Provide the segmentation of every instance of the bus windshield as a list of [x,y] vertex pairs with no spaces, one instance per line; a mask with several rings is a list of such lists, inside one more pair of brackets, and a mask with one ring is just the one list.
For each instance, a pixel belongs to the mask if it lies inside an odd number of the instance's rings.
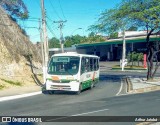
[[56,57],[52,57],[49,63],[48,68],[48,74],[57,75],[74,75],[78,73],[79,67],[80,57],[72,56],[54,56]]

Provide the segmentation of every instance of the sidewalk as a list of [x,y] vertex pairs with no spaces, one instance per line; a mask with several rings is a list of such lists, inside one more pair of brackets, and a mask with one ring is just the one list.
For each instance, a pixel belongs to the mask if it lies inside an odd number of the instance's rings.
[[154,81],[150,82],[145,80],[147,79],[145,78],[136,78],[128,77],[127,79],[126,77],[127,84],[127,88],[128,86],[127,91],[129,93],[140,93],[152,91],[160,90],[160,77],[156,77],[155,76]]
[[41,91],[41,86],[39,86],[35,84],[28,86],[15,86],[11,88],[8,88],[0,90],[0,99],[2,97],[6,97],[10,96],[19,95],[30,93],[37,92]]

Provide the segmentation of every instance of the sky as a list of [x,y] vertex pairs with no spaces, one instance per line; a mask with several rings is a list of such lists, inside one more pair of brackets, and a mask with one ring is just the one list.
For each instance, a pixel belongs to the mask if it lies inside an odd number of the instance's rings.
[[[62,30],[63,32],[63,37],[67,36],[76,35],[78,34],[82,36],[87,36],[89,32],[87,30],[89,26],[94,24],[98,19],[100,15],[104,10],[113,8],[122,1],[120,0],[44,0],[45,4],[46,15],[47,25],[47,31],[48,37],[50,40],[53,36],[59,39],[60,35],[59,36],[60,32],[58,27],[58,23],[54,23],[54,21],[64,20],[68,21],[64,23],[64,26]],[[38,29],[39,25],[38,19],[41,18],[41,7],[40,0],[23,0],[27,7],[29,12],[29,19],[24,21],[20,20],[18,22],[26,31],[29,36],[31,41],[34,43],[40,41],[40,34]]]

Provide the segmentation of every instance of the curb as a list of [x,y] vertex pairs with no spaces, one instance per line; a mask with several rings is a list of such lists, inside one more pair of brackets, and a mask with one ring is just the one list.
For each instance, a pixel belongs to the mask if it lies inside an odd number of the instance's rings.
[[127,77],[126,79],[127,87],[127,92],[129,93],[133,90],[133,86],[130,78]]
[[126,79],[127,85],[127,91],[129,94],[136,93],[141,93],[155,91],[160,90],[160,86],[156,85],[151,87],[142,88],[138,89],[133,89],[133,86],[130,78],[127,77]]
[[111,71],[116,71],[127,72],[146,72],[146,70],[128,70],[124,69],[124,71],[122,71],[122,69],[117,70],[119,69],[111,69]]
[[160,90],[160,86],[152,86],[154,87],[149,87],[138,89],[133,90],[128,93],[141,93],[155,91]]
[[[146,71],[148,69],[140,68],[136,69],[138,68],[124,68],[124,70],[132,70],[130,71],[134,70],[132,71],[136,70],[135,71],[139,70],[142,71]],[[123,68],[112,68],[112,70],[121,70]]]

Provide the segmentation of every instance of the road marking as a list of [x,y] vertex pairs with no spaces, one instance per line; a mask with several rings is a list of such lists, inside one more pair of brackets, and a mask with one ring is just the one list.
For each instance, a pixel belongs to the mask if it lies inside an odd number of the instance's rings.
[[103,110],[98,110],[90,112],[83,113],[79,114],[71,115],[74,116],[79,116],[87,114],[92,114],[93,113],[105,111],[110,109],[101,109]]
[[65,117],[56,118],[52,119],[46,120],[46,122],[54,121],[67,118],[68,118],[73,116],[67,116]]
[[69,118],[75,116],[80,116],[88,114],[97,113],[95,112],[100,112],[105,111],[110,109],[102,109],[100,110],[99,110],[88,112],[77,114],[69,116],[63,117],[52,119],[47,120],[48,122],[51,121],[56,121],[57,120]]
[[5,101],[17,99],[31,96],[37,95],[43,93],[41,91],[37,92],[29,93],[25,94],[12,96],[2,97],[0,98],[0,102]]
[[122,90],[123,84],[122,80],[121,79],[121,85],[119,90],[117,94],[115,95],[118,96]]
[[143,122],[135,124],[136,125],[159,125],[159,122]]

